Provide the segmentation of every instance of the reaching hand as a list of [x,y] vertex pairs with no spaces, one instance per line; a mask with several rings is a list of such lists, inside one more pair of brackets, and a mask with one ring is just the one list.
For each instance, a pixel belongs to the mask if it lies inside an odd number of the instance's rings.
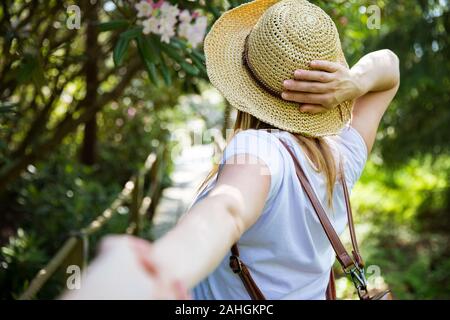
[[319,60],[317,61],[312,61],[310,65],[313,70],[296,70],[294,73],[294,79],[289,79],[284,82],[284,86],[285,90],[282,94],[282,98],[286,100],[301,103],[300,110],[304,112],[315,113],[324,112],[334,107],[347,100],[352,100],[361,96],[364,92],[356,78],[348,68],[342,64],[328,61]]
[[189,299],[187,291],[179,280],[174,279],[158,268],[152,256],[152,247],[151,243],[135,237],[134,236],[111,236],[107,237],[101,242],[99,254],[82,277],[80,289],[65,293],[62,298],[65,299]]

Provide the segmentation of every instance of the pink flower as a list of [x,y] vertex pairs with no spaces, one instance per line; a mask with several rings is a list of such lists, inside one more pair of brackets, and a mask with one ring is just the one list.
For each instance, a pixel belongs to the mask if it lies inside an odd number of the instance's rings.
[[161,41],[166,43],[170,43],[170,39],[175,36],[175,28],[176,20],[174,19],[161,19],[161,23],[160,25],[159,32],[158,32],[161,36]]
[[162,6],[165,1],[164,0],[160,0],[156,3],[152,4],[153,8],[156,9],[160,8]]
[[[207,27],[207,18],[201,14],[198,10],[191,13],[188,9],[181,11],[177,4],[173,5],[168,1],[162,0],[140,0],[135,6],[138,12],[136,17],[141,18],[137,22],[143,26],[143,34],[156,34],[161,36],[161,42],[170,43],[171,39],[176,36],[187,39],[191,46],[195,47],[204,40]],[[178,24],[178,30],[176,29]]]
[[151,15],[153,10],[152,5],[149,3],[145,1],[141,1],[135,5],[135,7],[138,12],[137,17],[147,17]]
[[188,10],[186,9],[182,11],[179,16],[179,20],[183,23],[183,22],[188,23],[190,23],[192,21],[193,17],[192,18]]
[[184,36],[192,46],[192,47],[196,47],[201,43],[203,42],[206,33],[207,25],[207,18],[204,16],[200,16],[194,21],[196,22],[192,25],[188,25],[187,30],[181,30]]
[[159,32],[160,26],[160,22],[158,18],[151,16],[153,17],[151,17],[147,19],[142,22],[143,28],[144,26],[143,33],[146,34],[155,33],[155,34]]
[[198,11],[194,11],[192,14],[192,18],[195,19],[200,15]]
[[341,18],[340,16],[339,22],[344,26],[346,26],[348,23],[348,18],[344,16],[342,16]]
[[164,2],[162,6],[160,8],[161,14],[161,18],[164,19],[176,19],[180,11],[177,6],[178,5],[172,5],[166,2]]
[[136,114],[137,112],[135,108],[131,107],[129,109],[128,107],[127,113],[129,118],[133,118]]

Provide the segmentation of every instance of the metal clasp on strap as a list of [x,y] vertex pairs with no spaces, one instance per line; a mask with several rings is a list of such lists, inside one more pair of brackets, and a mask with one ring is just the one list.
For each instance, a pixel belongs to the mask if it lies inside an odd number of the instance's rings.
[[367,284],[367,280],[366,280],[364,267],[362,267],[357,264],[353,264],[352,266],[343,269],[344,273],[350,276],[355,287],[358,293],[358,296],[362,299],[366,298],[368,295]]
[[235,274],[238,274],[242,272],[242,262],[239,257],[235,255],[231,255],[230,258],[230,264],[229,262],[230,267]]

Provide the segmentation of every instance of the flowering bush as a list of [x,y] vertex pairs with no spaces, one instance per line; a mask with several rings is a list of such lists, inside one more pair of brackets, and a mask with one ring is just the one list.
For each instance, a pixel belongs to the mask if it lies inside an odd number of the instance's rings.
[[207,18],[201,15],[198,11],[194,11],[192,14],[186,9],[182,11],[178,8],[178,5],[173,5],[166,1],[160,0],[155,3],[150,0],[142,0],[135,5],[137,12],[138,23],[143,26],[143,32],[146,36],[151,33],[156,34],[161,36],[161,42],[170,43],[171,38],[177,35],[181,38],[185,38],[192,47],[196,47],[203,42],[206,33],[207,25]]
[[205,63],[205,58],[200,46],[204,39],[208,28],[208,19],[206,15],[211,12],[215,19],[221,14],[211,2],[184,0],[174,4],[175,1],[159,0],[155,2],[151,0],[141,0],[130,5],[125,5],[120,12],[123,18],[110,20],[99,24],[100,32],[114,31],[119,33],[113,52],[113,60],[116,66],[122,65],[124,61],[129,60],[129,56],[136,53],[130,43],[135,42],[141,59],[152,83],[158,86],[160,74],[166,86],[172,85],[172,78],[187,76],[197,78],[207,78]]

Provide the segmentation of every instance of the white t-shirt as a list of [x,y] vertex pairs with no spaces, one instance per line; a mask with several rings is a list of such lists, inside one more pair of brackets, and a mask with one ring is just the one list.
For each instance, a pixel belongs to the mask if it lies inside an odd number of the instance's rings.
[[[264,161],[269,171],[261,174],[271,174],[271,185],[262,214],[253,226],[244,233],[238,242],[241,258],[248,267],[256,283],[267,299],[325,299],[325,292],[328,284],[330,270],[335,259],[335,254],[312,207],[297,178],[292,158],[277,137],[283,139],[293,150],[338,234],[343,232],[347,223],[345,204],[342,187],[338,181],[335,186],[333,200],[334,212],[327,206],[326,195],[326,180],[323,174],[317,172],[300,147],[289,133],[284,131],[270,132],[263,130],[245,130],[237,134],[229,143],[224,152],[219,170],[236,154],[250,154]],[[229,252],[216,269],[193,289],[192,295],[194,299],[251,299],[238,275],[233,273],[229,266]],[[346,126],[339,135],[327,138],[335,154],[336,161],[342,155],[348,188],[351,189],[360,176],[367,159],[367,148],[360,134],[350,126]],[[206,196],[216,182],[214,178],[198,197],[194,203]]]

